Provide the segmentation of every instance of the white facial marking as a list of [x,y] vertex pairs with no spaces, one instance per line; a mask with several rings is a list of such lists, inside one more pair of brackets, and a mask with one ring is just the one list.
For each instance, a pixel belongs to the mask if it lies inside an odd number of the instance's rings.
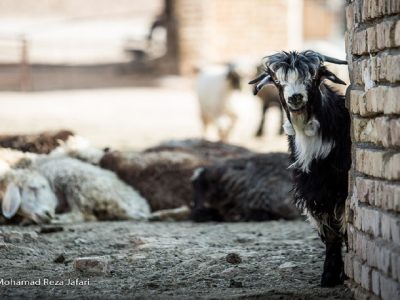
[[281,68],[276,71],[276,76],[283,88],[283,95],[287,104],[290,106],[288,102],[289,97],[290,97],[295,94],[301,94],[303,97],[303,105],[307,102],[308,98],[307,97],[307,92],[306,85],[303,78],[300,77],[296,69],[292,70],[289,70],[286,75]]
[[335,145],[333,141],[328,141],[330,142],[323,141],[320,133],[319,128],[320,124],[315,118],[311,118],[305,125],[304,122],[304,114],[292,114],[291,118],[292,120],[292,125],[295,132],[295,153],[294,153],[296,160],[293,164],[288,167],[293,168],[297,168],[301,170],[306,173],[310,173],[310,168],[311,162],[315,159],[323,159],[327,157]]

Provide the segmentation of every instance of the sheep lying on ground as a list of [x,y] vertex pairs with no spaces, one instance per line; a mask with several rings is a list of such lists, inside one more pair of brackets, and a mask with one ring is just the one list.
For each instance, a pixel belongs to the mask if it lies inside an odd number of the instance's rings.
[[290,201],[289,191],[292,185],[289,171],[284,168],[288,158],[287,154],[257,154],[244,148],[226,144],[220,142],[214,143],[201,140],[186,140],[169,142],[153,148],[148,149],[142,153],[116,152],[106,153],[100,162],[100,166],[112,170],[118,174],[120,178],[135,188],[148,200],[153,211],[177,208],[185,205],[193,208],[192,218],[198,221],[210,220],[231,221],[269,220],[282,218],[291,219],[298,216],[297,210]]
[[224,158],[237,156],[252,153],[246,149],[235,146],[217,142],[215,143],[202,140],[185,140],[183,141],[175,141],[162,144],[156,147],[150,148],[141,153],[112,151],[104,154],[100,162],[101,167],[114,171],[123,180],[140,192],[148,201],[153,211],[177,208],[184,205],[189,206],[192,201],[192,187],[190,178],[197,167],[209,165]]
[[174,140],[163,143],[155,147],[147,148],[149,149],[144,150],[144,153],[150,152],[169,151],[176,151],[188,153],[202,158],[208,161],[214,162],[218,161],[222,159],[226,159],[246,155],[253,153],[253,152],[243,147],[238,146],[221,142],[212,142],[202,139],[188,139],[184,140]]
[[193,177],[194,199],[194,205],[191,217],[196,221],[259,221],[281,219],[294,219],[300,215],[290,197],[290,191],[293,185],[290,174],[286,167],[289,155],[282,153],[271,153],[267,154],[254,154],[231,159],[202,168],[196,169]]
[[[147,219],[150,214],[150,209],[146,200],[130,187],[117,178],[115,174],[111,172],[73,158],[60,156],[42,155],[34,157],[30,156],[29,158],[23,158],[17,161],[12,165],[4,167],[0,187],[2,187],[2,213],[8,220],[17,214],[37,223],[47,222],[53,219],[56,212],[61,213],[58,217],[61,222],[69,222],[103,220]],[[10,156],[8,149],[6,155]],[[16,156],[21,156],[17,151]],[[7,164],[5,159],[2,164]]]
[[240,75],[235,71],[234,66],[230,64],[231,65],[211,66],[203,68],[200,72],[197,79],[197,94],[199,103],[204,136],[206,136],[209,126],[212,125],[216,127],[218,131],[219,139],[223,141],[227,140],[229,135],[233,128],[238,117],[232,108],[230,101],[230,96],[235,89],[240,89]]
[[113,151],[105,154],[100,162],[100,166],[116,173],[124,181],[140,192],[148,201],[152,211],[175,208],[185,205],[189,205],[191,200],[191,191],[190,178],[192,173],[195,168],[205,163],[205,161],[193,155],[187,153],[171,151],[166,151],[143,153],[138,153]]
[[74,135],[72,131],[66,130],[60,130],[58,131],[52,131],[44,132],[36,134],[18,135],[0,135],[0,147],[7,148],[15,149],[23,152],[27,152],[44,154],[48,154],[54,149],[59,146],[59,141],[66,141],[69,137]]

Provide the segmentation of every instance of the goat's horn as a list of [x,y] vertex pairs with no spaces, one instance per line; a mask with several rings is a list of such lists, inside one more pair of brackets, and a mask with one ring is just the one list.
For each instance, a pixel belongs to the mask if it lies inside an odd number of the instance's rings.
[[249,84],[253,84],[257,83],[263,79],[267,76],[269,75],[265,73],[263,73],[257,77],[249,82],[247,83]]
[[257,94],[264,86],[270,82],[271,82],[271,76],[267,74],[262,74],[265,76],[259,76],[259,77],[257,81],[253,80],[255,84],[256,83],[258,82],[259,83],[254,86],[253,93],[254,95],[258,95]]
[[343,60],[340,60],[329,56],[321,55],[323,59],[323,61],[331,63],[345,65],[343,64],[348,64],[347,61]]

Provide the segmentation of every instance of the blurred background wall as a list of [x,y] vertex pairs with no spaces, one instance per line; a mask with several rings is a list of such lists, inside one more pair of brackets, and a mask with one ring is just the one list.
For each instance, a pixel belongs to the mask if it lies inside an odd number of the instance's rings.
[[1,0],[0,5],[0,90],[36,90],[130,86],[152,86],[154,78],[167,74],[192,75],[195,69],[204,64],[226,62],[234,60],[257,60],[271,52],[284,49],[320,48],[330,55],[343,56],[344,0],[201,0],[112,0],[85,1],[73,0]]

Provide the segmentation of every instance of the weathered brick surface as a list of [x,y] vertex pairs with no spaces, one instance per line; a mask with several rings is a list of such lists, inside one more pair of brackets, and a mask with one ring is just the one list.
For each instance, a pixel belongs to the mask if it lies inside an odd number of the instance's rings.
[[356,148],[356,156],[355,169],[360,172],[374,177],[384,178],[390,180],[400,180],[400,152],[393,150],[380,150],[372,149]]
[[346,36],[346,52],[348,56],[350,76],[352,83],[348,101],[352,120],[353,160],[346,215],[349,251],[345,258],[345,272],[350,278],[349,285],[354,291],[355,299],[372,299],[376,297],[383,299],[400,299],[400,95],[400,0],[354,0],[347,1],[346,12],[347,29]]
[[370,89],[366,92],[359,90],[351,90],[350,95],[350,109],[353,114],[358,114],[364,117],[375,116],[375,115],[384,114],[390,115],[391,114],[400,115],[400,102],[398,96],[400,93],[400,87],[378,86]]

